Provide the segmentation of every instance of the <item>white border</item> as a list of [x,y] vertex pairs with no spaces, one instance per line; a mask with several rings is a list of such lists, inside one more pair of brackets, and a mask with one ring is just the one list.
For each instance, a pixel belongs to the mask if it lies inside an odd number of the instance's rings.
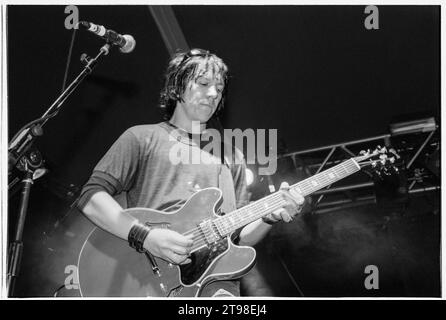
[[[1,27],[2,48],[0,53],[2,77],[1,81],[0,136],[0,144],[1,150],[0,157],[0,177],[1,189],[0,193],[1,241],[0,286],[0,299],[6,298],[6,259],[7,253],[6,249],[7,231],[7,138],[8,131],[7,110],[7,85],[6,28],[6,4],[34,5],[38,4],[59,5],[70,5],[74,2],[61,0],[53,1],[23,1],[1,0]],[[97,1],[79,0],[75,4],[84,5],[115,5],[119,4],[126,5],[205,5],[276,5],[371,5],[370,1],[361,0],[353,2],[336,0],[328,1],[306,1],[280,0],[280,3],[273,1],[241,0],[230,0],[220,1],[216,0],[196,1],[187,0],[165,1],[149,1],[133,0],[129,2],[122,0]],[[445,6],[441,6],[442,1],[434,1],[424,2],[411,0],[401,1],[382,1],[375,1],[372,5],[440,5],[441,45],[441,62],[443,62],[445,49],[444,40],[446,31],[444,20],[446,16]],[[441,254],[440,258],[441,268],[441,298],[446,299],[446,284],[445,269],[446,254],[444,249],[446,245],[446,238],[444,234],[446,227],[446,219],[442,214],[441,219]],[[441,63],[441,100],[441,120],[444,119],[445,112],[443,106],[445,92],[444,87],[445,72],[444,63]],[[437,298],[337,298],[335,299],[368,300],[432,300]],[[240,297],[239,300],[273,300],[277,298],[259,297]],[[300,300],[333,300],[333,298],[297,298]],[[443,207],[445,191],[442,182],[441,201],[441,210]],[[446,176],[442,170],[441,175],[441,181],[445,181]],[[444,149],[442,147],[441,160],[445,159]],[[36,300],[44,300],[53,298],[32,298]],[[279,298],[283,300],[295,300],[296,298]],[[443,131],[441,127],[441,140],[444,140]],[[70,300],[74,298],[59,298],[57,299]],[[119,300],[127,300],[124,298],[115,298]],[[215,298],[211,300],[220,300]]]
[[410,5],[421,5],[425,6],[434,5],[441,5],[445,1],[431,1],[409,0],[403,1],[399,0],[395,1],[386,0],[374,1],[372,2],[363,0],[353,1],[333,0],[329,1],[325,0],[308,0],[304,1],[292,0],[280,0],[276,1],[272,0],[191,0],[133,0],[129,1],[121,0],[78,0],[73,3],[73,1],[65,0],[2,0],[2,4],[9,4],[13,5],[17,4],[24,5],[105,5],[356,5]]
[[[7,296],[6,289],[6,278],[7,234],[7,180],[7,152],[2,152],[7,150],[7,135],[8,129],[7,106],[7,99],[6,92],[7,94],[6,46],[6,7],[2,5],[0,9],[1,15],[0,20],[1,24],[0,28],[0,32],[2,40],[2,46],[0,55],[1,59],[1,79],[2,87],[1,85],[0,121],[1,125],[0,140],[1,153],[0,166],[1,170],[0,175],[0,203],[1,207],[0,211],[1,225],[1,245],[0,280],[0,298],[4,298]],[[2,149],[4,145],[6,149]]]
[[[441,230],[440,234],[441,240],[441,254],[440,258],[441,274],[440,273],[441,281],[441,295],[444,300],[446,297],[446,279],[445,274],[446,266],[445,268],[446,256],[445,250],[446,246],[446,235],[445,237],[446,225],[445,217],[443,214],[445,195],[444,183],[446,176],[443,169],[441,172],[441,202],[440,206],[441,222]],[[441,116],[441,122],[443,122],[445,118],[444,102],[445,93],[446,93],[444,84],[446,78],[444,58],[445,56],[445,33],[446,31],[445,26],[446,10],[445,5],[441,6],[440,21],[441,28],[440,31],[441,35],[440,42],[441,53],[440,58],[441,71],[440,88],[441,102],[440,100]],[[442,169],[445,157],[444,150],[440,143],[441,151],[441,160],[440,169]],[[440,126],[441,137],[441,141],[444,141],[444,131]]]

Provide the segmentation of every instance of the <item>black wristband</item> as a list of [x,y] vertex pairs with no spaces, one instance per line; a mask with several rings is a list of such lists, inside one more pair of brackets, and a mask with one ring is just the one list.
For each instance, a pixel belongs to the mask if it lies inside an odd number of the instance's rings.
[[144,247],[143,249],[144,242],[145,240],[152,228],[148,226],[138,222],[138,223],[134,224],[130,230],[128,236],[128,240],[130,247],[131,247],[135,249],[139,252],[144,252]]

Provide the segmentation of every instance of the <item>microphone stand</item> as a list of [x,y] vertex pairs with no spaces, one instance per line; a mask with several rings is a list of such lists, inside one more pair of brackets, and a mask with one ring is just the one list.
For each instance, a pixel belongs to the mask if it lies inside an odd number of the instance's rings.
[[8,297],[13,296],[17,278],[19,274],[23,250],[23,233],[28,206],[31,187],[36,179],[42,176],[47,170],[43,168],[43,162],[38,151],[33,151],[28,153],[36,138],[43,135],[43,126],[48,120],[56,115],[64,102],[68,97],[73,92],[86,76],[90,74],[100,58],[109,54],[111,44],[107,42],[100,50],[96,57],[92,58],[88,57],[85,53],[81,55],[81,60],[85,65],[83,70],[61,94],[41,117],[25,125],[13,138],[8,147],[8,175],[12,173],[12,169],[15,167],[25,172],[20,202],[18,221],[14,239],[11,243],[9,249],[8,266],[7,283]]

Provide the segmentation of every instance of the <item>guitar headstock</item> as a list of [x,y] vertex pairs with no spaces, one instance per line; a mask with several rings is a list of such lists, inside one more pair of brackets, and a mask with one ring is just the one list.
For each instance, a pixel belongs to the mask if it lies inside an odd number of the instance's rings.
[[369,150],[360,152],[361,155],[353,158],[358,164],[362,168],[369,167],[373,171],[379,176],[383,175],[389,175],[394,173],[398,173],[398,168],[396,167],[396,163],[400,158],[400,157],[393,148],[388,148],[379,146],[372,151]]

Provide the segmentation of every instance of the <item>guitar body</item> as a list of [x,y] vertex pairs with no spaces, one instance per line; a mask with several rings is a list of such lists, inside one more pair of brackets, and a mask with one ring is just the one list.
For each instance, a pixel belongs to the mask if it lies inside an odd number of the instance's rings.
[[[170,296],[183,297],[198,297],[205,286],[214,281],[240,278],[252,268],[255,262],[256,253],[254,248],[245,246],[236,246],[228,236],[208,246],[204,246],[191,254],[191,263],[180,266],[173,265],[162,259],[140,253],[129,247],[128,243],[98,228],[94,228],[83,245],[78,262],[78,276],[81,295],[88,297],[166,297]],[[132,208],[125,211],[142,222],[155,227],[168,228],[183,234],[196,228],[202,221],[218,217],[215,212],[222,200],[221,190],[214,188],[207,188],[197,192],[177,211],[170,213],[144,208]]]

